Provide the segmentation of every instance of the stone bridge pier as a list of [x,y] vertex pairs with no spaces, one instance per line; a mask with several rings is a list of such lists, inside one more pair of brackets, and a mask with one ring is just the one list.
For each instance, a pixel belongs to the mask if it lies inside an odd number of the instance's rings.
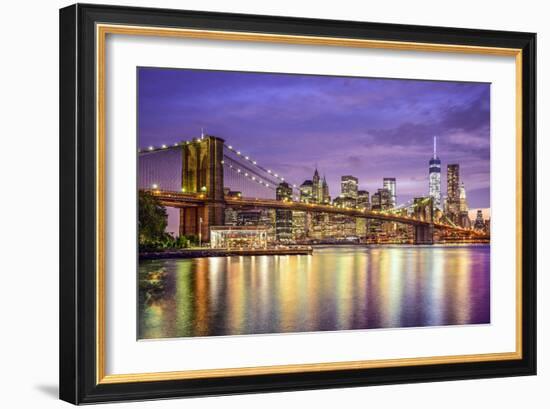
[[428,225],[414,225],[414,244],[421,245],[429,244],[430,245],[434,243],[434,227],[432,223]]
[[204,196],[207,200],[204,206],[180,208],[180,224],[179,228],[180,234],[198,236],[200,232],[203,243],[209,241],[210,226],[224,225],[224,211],[225,205],[223,187],[224,187],[223,152],[224,140],[213,136],[207,136],[197,139],[182,146],[182,191],[189,193],[198,193]]

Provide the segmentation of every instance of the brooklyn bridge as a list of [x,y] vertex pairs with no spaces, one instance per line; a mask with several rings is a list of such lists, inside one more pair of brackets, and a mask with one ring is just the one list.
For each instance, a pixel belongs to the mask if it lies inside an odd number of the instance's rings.
[[[218,137],[204,135],[195,139],[157,147],[152,146],[139,151],[138,172],[138,183],[140,191],[149,192],[164,206],[179,209],[179,234],[202,236],[203,240],[208,241],[211,227],[225,225],[225,212],[227,208],[242,209],[267,209],[284,210],[317,214],[340,215],[352,218],[394,223],[411,226],[414,244],[433,244],[436,232],[466,239],[475,239],[481,236],[479,232],[461,227],[444,218],[435,219],[433,203],[431,197],[419,197],[407,204],[386,210],[375,210],[340,206],[329,203],[313,203],[301,201],[299,187],[274,170],[265,167]],[[282,183],[293,193],[278,201],[275,192]]]

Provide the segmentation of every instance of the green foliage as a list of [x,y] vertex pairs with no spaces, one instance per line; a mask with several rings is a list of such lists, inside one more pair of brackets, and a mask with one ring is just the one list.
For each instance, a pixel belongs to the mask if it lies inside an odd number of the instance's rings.
[[139,192],[139,219],[138,223],[139,233],[139,252],[156,251],[160,251],[170,249],[178,249],[196,246],[198,242],[197,237],[193,236],[183,236],[175,237],[165,231],[167,224],[167,215],[166,208],[160,204],[154,196],[147,192]]
[[143,192],[139,191],[139,216],[138,220],[139,236],[139,245],[151,242],[162,240],[166,234],[165,231],[167,224],[167,213],[165,207],[161,205],[157,199],[148,192]]

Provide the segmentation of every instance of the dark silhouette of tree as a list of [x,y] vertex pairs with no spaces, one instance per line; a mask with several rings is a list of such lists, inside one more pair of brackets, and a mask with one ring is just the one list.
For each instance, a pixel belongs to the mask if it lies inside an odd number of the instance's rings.
[[166,235],[165,231],[167,224],[167,212],[165,207],[152,195],[148,192],[139,191],[139,219],[138,223],[139,235],[139,243],[142,244],[158,242],[164,239]]

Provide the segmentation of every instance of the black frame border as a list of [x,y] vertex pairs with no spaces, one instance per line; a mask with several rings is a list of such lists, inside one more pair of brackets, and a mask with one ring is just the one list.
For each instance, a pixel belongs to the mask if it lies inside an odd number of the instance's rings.
[[[301,390],[525,375],[536,375],[536,33],[480,30],[298,18],[128,7],[76,4],[60,10],[60,301],[60,398],[73,404],[182,397]],[[95,24],[103,23],[313,36],[510,48],[522,49],[522,92],[522,285],[522,359],[514,360],[329,371],[211,378],[204,379],[105,384],[96,384],[96,191]]]

